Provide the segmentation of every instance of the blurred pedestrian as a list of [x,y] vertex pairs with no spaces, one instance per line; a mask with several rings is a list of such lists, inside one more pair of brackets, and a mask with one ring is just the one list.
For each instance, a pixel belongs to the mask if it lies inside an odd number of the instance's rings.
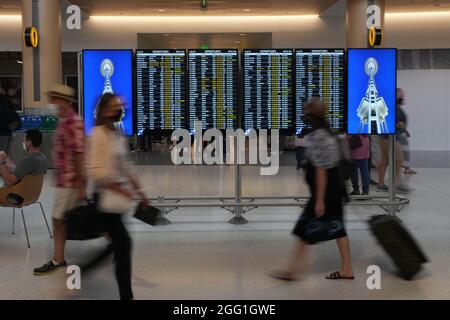
[[7,95],[2,93],[0,96],[0,150],[8,154],[12,131],[13,132],[20,129],[21,124],[20,117],[14,109],[13,101]]
[[[98,196],[97,207],[101,213],[105,231],[112,242],[101,256],[105,257],[110,253],[115,252],[115,273],[119,288],[121,301],[133,299],[133,295],[131,283],[132,266],[131,261],[131,250],[132,246],[131,239],[123,223],[122,216],[131,208],[133,199],[135,195],[145,204],[149,204],[136,177],[132,172],[128,159],[128,153],[126,139],[118,130],[114,124],[120,120],[124,104],[118,96],[107,92],[102,97],[98,105],[98,114],[89,145],[88,160],[88,171],[94,185],[94,189]],[[100,258],[95,260],[100,263]],[[90,264],[90,268],[94,265]]]
[[[401,109],[400,111],[397,105],[397,111],[396,125],[397,135],[395,136],[394,143],[395,169],[396,186],[396,191],[406,193],[412,190],[407,186],[405,181],[401,179],[401,168],[405,159],[405,156],[403,148],[401,144],[401,137],[404,133],[406,128],[406,115]],[[385,184],[385,177],[389,159],[389,140],[387,135],[383,135],[379,137],[379,141],[381,154],[381,159],[378,166],[378,182],[377,191],[387,192],[390,189]],[[397,93],[400,98],[396,100],[398,105],[403,102],[403,90],[399,89],[398,88]]]
[[[353,135],[347,137],[351,153],[351,157],[353,161],[353,166],[352,170],[351,179],[353,190],[350,194],[353,195],[368,195],[369,193],[370,178],[369,171],[369,162],[370,152],[369,137],[361,135]],[[361,177],[362,193],[359,187],[358,176],[358,170]]]
[[45,275],[67,266],[65,259],[66,228],[65,221],[67,212],[76,207],[80,199],[86,198],[85,155],[85,140],[83,124],[81,119],[75,111],[73,106],[76,101],[75,91],[71,88],[64,85],[54,85],[48,94],[51,103],[56,105],[59,119],[57,127],[53,137],[53,158],[56,171],[56,185],[54,205],[52,215],[53,219],[54,253],[53,259],[46,263],[42,266],[34,269],[34,275]]
[[336,136],[332,133],[325,117],[325,106],[319,99],[315,98],[304,107],[304,121],[313,129],[307,136],[305,157],[306,161],[305,170],[306,181],[309,187],[311,195],[305,209],[295,227],[292,233],[299,238],[295,244],[294,253],[289,263],[283,270],[275,271],[269,275],[275,278],[288,281],[296,279],[299,272],[298,266],[304,259],[307,247],[318,242],[336,239],[341,257],[341,266],[339,270],[326,275],[326,279],[334,280],[343,279],[354,279],[351,261],[349,240],[344,226],[342,201],[344,197],[339,166],[341,159],[341,150]]
[[402,148],[404,159],[403,166],[405,174],[417,174],[417,172],[411,169],[409,163],[410,159],[409,144],[410,133],[407,129],[408,121],[408,117],[404,109],[405,101],[405,94],[403,89],[399,88],[397,90],[397,133],[398,139]]

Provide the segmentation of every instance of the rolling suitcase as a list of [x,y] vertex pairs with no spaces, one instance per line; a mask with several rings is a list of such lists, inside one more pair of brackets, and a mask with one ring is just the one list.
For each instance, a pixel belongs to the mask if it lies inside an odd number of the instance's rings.
[[423,263],[428,262],[427,258],[412,236],[403,225],[400,219],[397,217],[389,215],[374,215],[369,221],[369,225],[372,232],[378,241],[393,261],[399,270],[401,277],[406,280],[411,280],[421,269]]

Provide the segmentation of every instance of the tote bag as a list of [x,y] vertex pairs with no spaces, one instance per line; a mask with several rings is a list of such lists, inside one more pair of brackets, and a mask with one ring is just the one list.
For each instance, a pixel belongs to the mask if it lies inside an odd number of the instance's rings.
[[113,213],[124,214],[128,212],[132,208],[133,204],[133,200],[130,199],[115,191],[107,189],[102,189],[104,190],[99,191],[99,201],[98,206],[100,211],[104,213]]

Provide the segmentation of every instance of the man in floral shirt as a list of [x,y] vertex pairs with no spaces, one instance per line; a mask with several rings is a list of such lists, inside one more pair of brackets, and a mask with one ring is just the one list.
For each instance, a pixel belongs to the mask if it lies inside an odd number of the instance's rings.
[[52,260],[40,267],[34,269],[34,275],[45,275],[64,267],[67,265],[64,259],[64,252],[66,237],[65,214],[76,206],[78,201],[86,196],[85,188],[86,182],[84,168],[85,139],[84,135],[83,122],[73,108],[73,103],[76,101],[74,89],[61,85],[55,85],[48,94],[52,104],[56,105],[59,118],[58,122],[58,126],[54,134],[53,158],[56,169],[56,188],[53,212],[54,256]]

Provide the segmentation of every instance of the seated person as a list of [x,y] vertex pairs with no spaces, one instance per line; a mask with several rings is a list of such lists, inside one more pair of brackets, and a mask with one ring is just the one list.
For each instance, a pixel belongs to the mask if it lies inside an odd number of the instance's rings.
[[6,198],[8,193],[7,189],[21,181],[26,175],[38,175],[45,174],[49,164],[46,156],[41,152],[42,134],[38,129],[32,129],[25,132],[25,140],[23,143],[23,147],[28,152],[12,171],[8,164],[9,160],[5,152],[0,152],[0,172],[4,182],[4,187],[0,189],[0,204],[7,204]]

